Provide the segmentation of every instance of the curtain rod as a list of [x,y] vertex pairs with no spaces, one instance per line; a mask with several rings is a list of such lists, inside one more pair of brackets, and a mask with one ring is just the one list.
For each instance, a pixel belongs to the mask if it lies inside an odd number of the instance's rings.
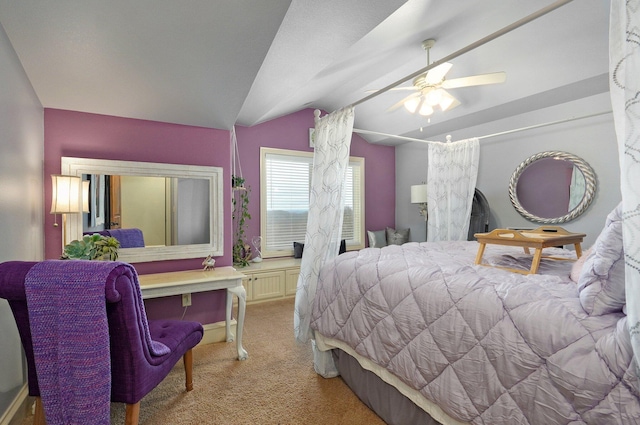
[[351,106],[356,106],[390,90],[403,83],[446,62],[472,50],[538,18],[572,1],[573,0],[559,0],[555,2],[491,34],[427,66],[369,95],[351,104]]
[[392,138],[395,138],[408,141],[411,141],[427,143],[431,143],[431,141],[414,138],[396,135],[378,132],[354,128],[352,131],[355,133],[375,135],[384,136]]
[[[592,114],[548,122],[500,132],[477,137],[480,140],[484,139],[518,132],[533,129],[559,124],[583,119],[595,117],[612,113],[612,110]],[[425,143],[443,143],[438,141],[432,141],[408,137],[384,133],[353,128],[353,132],[363,134],[377,135],[409,141]],[[451,136],[447,135],[447,141],[450,141]]]
[[496,133],[482,136],[478,137],[479,140],[513,133],[527,130],[559,124],[573,121],[583,119],[590,118],[611,113],[613,111],[609,110],[610,111],[605,111],[588,115],[564,119],[550,122],[534,125],[506,131]]

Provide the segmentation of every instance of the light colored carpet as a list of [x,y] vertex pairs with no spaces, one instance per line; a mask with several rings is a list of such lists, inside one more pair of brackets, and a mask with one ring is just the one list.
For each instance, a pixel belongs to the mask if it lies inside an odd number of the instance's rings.
[[[199,346],[194,349],[194,390],[188,393],[184,391],[184,372],[181,360],[160,385],[141,401],[140,425],[169,424],[173,425],[212,424],[385,424],[382,420],[359,400],[340,378],[325,379],[314,373],[310,345],[300,345],[295,342],[293,334],[293,298],[247,306],[243,343],[250,356],[246,361],[236,361],[235,343],[219,343]],[[124,405],[113,403],[111,423],[115,425],[124,424]],[[28,418],[22,425],[32,424],[32,418]]]

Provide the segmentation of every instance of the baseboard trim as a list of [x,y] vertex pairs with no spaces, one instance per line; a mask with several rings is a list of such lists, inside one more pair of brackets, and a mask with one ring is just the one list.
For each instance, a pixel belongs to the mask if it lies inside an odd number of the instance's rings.
[[[226,338],[225,321],[217,322],[216,323],[206,324],[203,325],[204,330],[204,334],[202,339],[199,345],[206,344],[221,342],[225,342]],[[234,318],[230,322],[231,329],[231,333],[235,336],[236,334],[237,322]]]
[[25,384],[15,398],[9,407],[0,418],[0,425],[15,425],[19,424],[27,417],[28,407],[27,405],[28,401],[28,386]]

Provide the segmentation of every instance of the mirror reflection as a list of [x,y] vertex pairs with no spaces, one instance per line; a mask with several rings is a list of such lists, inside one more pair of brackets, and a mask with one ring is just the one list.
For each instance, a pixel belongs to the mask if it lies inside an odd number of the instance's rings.
[[61,157],[61,174],[88,178],[90,189],[86,200],[90,198],[89,214],[70,214],[63,226],[66,241],[80,239],[85,232],[109,232],[113,237],[116,232],[121,245],[126,239],[127,243],[119,252],[119,260],[132,263],[193,258],[224,255],[224,229],[223,172],[222,167],[124,161],[70,157]]
[[[161,246],[205,244],[210,242],[209,181],[205,179],[126,175],[121,176],[84,174],[83,179],[89,181],[89,212],[83,216],[83,233],[92,233],[115,229],[138,229],[140,234],[135,236],[135,240],[121,240],[123,248],[147,246]],[[119,232],[122,236],[128,233]]]
[[584,212],[591,202],[595,191],[595,176],[590,166],[579,157],[565,152],[549,151],[534,155],[521,163],[511,177],[509,192],[511,202],[519,213],[529,220],[548,224],[561,223],[575,219]]

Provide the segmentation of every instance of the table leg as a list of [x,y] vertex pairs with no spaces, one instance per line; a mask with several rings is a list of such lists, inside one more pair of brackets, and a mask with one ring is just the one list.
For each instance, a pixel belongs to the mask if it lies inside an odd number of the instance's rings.
[[536,274],[538,270],[539,266],[541,260],[542,248],[536,248],[534,256],[532,261],[531,268],[529,274]]
[[486,244],[484,243],[480,243],[479,247],[475,260],[475,264],[481,264],[482,259]]
[[574,244],[574,245],[577,257],[578,258],[580,258],[582,255],[581,244],[579,243],[578,243]]
[[234,342],[234,336],[231,330],[230,324],[231,320],[232,312],[233,294],[229,288],[227,288],[226,299],[226,309],[225,322],[226,342]]
[[238,360],[245,360],[248,358],[248,354],[242,345],[242,337],[244,322],[246,307],[246,292],[244,286],[240,285],[239,286],[227,289],[228,293],[227,298],[227,306],[229,307],[232,297],[231,294],[238,296],[238,311],[237,326],[236,330],[237,338],[236,342],[238,355]]

